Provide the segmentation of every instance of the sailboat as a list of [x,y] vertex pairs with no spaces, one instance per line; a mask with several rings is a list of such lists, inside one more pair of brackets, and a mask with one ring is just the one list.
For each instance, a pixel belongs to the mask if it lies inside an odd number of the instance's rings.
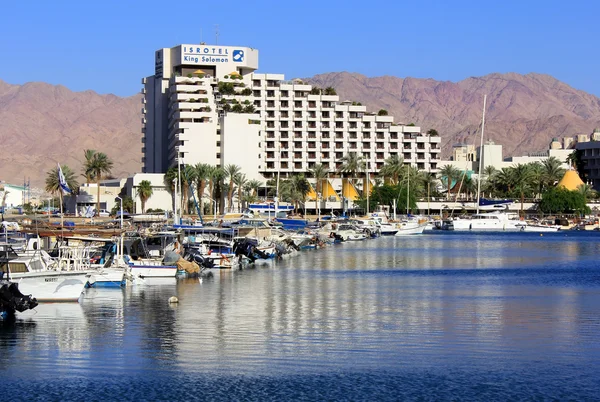
[[415,219],[409,219],[410,211],[410,163],[407,167],[407,206],[406,210],[407,214],[407,218],[396,224],[396,228],[399,230],[395,234],[395,236],[401,236],[422,234],[426,227],[426,222],[422,223]]
[[[469,218],[456,218],[451,221],[445,221],[441,228],[458,231],[523,231],[526,224],[524,221],[519,221],[517,213],[506,213],[507,203],[506,199],[499,203],[487,200],[483,200],[480,195],[481,193],[481,177],[483,157],[480,155],[479,162],[477,189],[477,212]],[[483,143],[485,124],[485,118],[487,95],[484,95],[480,142],[480,153],[483,151]],[[481,204],[491,205],[499,205],[503,211],[497,211],[485,213],[479,213]],[[492,210],[499,207],[491,207]]]

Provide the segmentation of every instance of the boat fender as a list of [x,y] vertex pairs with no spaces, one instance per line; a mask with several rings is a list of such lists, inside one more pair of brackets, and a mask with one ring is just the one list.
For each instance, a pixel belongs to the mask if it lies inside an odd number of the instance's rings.
[[469,225],[469,230],[472,230],[472,224]]

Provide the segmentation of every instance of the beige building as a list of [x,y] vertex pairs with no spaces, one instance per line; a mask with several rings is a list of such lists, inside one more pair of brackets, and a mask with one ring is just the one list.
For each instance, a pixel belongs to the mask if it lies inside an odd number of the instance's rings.
[[382,167],[386,158],[395,155],[403,158],[405,163],[426,171],[437,172],[442,138],[422,133],[420,128],[395,122],[392,116],[381,116],[367,112],[367,107],[350,101],[340,101],[339,96],[317,91],[300,80],[286,81],[283,74],[258,74],[258,51],[252,48],[223,46],[183,45],[155,51],[155,75],[143,79],[143,173],[164,173],[171,165],[204,163],[223,166],[233,163],[241,166],[248,179],[264,180],[280,172],[284,175],[306,171],[317,164],[326,164],[332,172],[338,169],[342,158],[354,151],[367,160],[371,171],[377,171]]

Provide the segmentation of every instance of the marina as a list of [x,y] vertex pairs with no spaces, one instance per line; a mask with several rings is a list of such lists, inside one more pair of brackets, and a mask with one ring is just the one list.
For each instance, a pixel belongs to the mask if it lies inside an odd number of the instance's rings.
[[[507,400],[526,393],[533,398],[594,399],[597,387],[599,322],[595,313],[600,294],[596,259],[599,251],[597,233],[577,231],[541,235],[532,233],[478,233],[438,231],[418,236],[403,237],[389,236],[357,242],[347,242],[234,271],[223,270],[209,279],[169,279],[116,289],[86,288],[80,303],[44,304],[20,315],[12,325],[0,325],[0,341],[5,345],[2,360],[4,376],[10,377],[15,399],[43,392],[51,399],[61,399],[83,379],[91,392],[112,399],[141,399],[151,389],[155,399],[176,399],[199,390],[215,399],[278,399],[310,393],[312,399],[342,399],[351,391],[354,399],[394,400],[421,397]],[[51,343],[59,346],[51,356],[45,352]],[[180,300],[176,305],[166,302],[174,294]],[[20,369],[28,366],[26,377]]]

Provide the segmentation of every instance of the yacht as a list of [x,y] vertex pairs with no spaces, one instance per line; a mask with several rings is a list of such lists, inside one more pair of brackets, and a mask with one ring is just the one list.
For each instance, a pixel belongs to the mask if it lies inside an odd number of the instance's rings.
[[[489,213],[481,213],[472,215],[470,218],[454,218],[453,220],[447,221],[445,228],[448,230],[463,231],[520,231],[527,226],[526,222],[518,220],[518,216],[516,213],[498,212],[491,212]],[[445,229],[443,225],[441,229]]]

